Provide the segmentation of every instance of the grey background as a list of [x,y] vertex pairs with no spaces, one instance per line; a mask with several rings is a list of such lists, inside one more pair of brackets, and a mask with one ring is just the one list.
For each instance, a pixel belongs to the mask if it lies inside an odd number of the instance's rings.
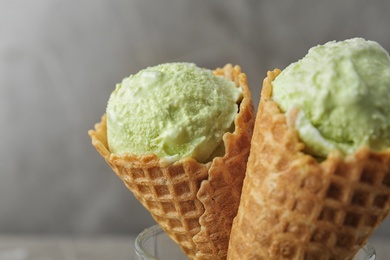
[[[152,219],[105,163],[91,145],[87,132],[100,118],[104,111],[109,95],[117,82],[145,67],[172,61],[190,61],[211,69],[228,63],[239,64],[247,74],[255,103],[257,105],[262,81],[267,71],[276,67],[282,68],[305,55],[310,47],[331,40],[341,40],[357,36],[377,41],[390,51],[390,1],[354,1],[350,0],[316,1],[309,0],[299,1],[276,0],[272,1],[195,0],[191,1],[113,0],[76,1],[58,0],[0,0],[0,226],[0,234],[59,234],[83,236],[136,233],[153,223]],[[390,218],[374,234],[390,236]]]

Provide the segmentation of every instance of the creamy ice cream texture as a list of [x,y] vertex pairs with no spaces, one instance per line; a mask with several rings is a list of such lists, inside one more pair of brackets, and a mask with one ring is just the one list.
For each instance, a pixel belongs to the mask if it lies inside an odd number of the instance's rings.
[[143,155],[152,153],[171,162],[190,156],[200,162],[205,162],[214,156],[223,154],[224,150],[222,136],[228,131],[234,131],[234,119],[238,111],[238,104],[242,98],[242,90],[233,82],[218,76],[214,76],[210,70],[200,68],[192,63],[167,63],[147,68],[125,79],[116,86],[109,99],[106,111],[107,119],[107,135],[110,152],[117,154],[128,154]]
[[305,144],[305,151],[316,156],[325,157],[333,150],[338,150],[345,154],[351,154],[365,144],[373,150],[382,150],[390,147],[390,58],[386,50],[377,43],[360,38],[355,38],[339,42],[333,41],[311,48],[305,57],[285,68],[273,83],[272,99],[280,106],[282,111],[287,113],[297,108],[299,112],[294,123],[298,131],[300,138]]

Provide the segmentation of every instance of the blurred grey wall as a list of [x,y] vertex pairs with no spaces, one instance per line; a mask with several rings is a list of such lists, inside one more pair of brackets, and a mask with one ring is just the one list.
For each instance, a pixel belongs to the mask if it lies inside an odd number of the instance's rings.
[[[125,234],[139,231],[152,224],[153,220],[105,163],[91,145],[87,132],[100,118],[104,111],[109,95],[117,82],[145,67],[171,61],[190,61],[211,69],[230,63],[239,64],[247,74],[255,103],[257,106],[262,81],[267,71],[277,67],[282,68],[305,55],[310,47],[331,40],[341,40],[357,36],[377,41],[390,51],[390,1],[356,1],[348,0],[316,1],[309,0],[297,1],[220,0],[206,1],[167,0],[163,1],[141,0],[81,0],[77,1],[55,0],[0,0],[0,233],[41,233],[78,235]],[[390,220],[381,226],[376,235],[390,235]]]

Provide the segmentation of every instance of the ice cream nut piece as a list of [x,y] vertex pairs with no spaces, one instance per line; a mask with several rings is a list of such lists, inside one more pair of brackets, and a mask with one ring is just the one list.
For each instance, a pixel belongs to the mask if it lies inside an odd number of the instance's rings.
[[[132,99],[139,99],[155,95],[148,92],[154,90],[162,94],[154,99],[163,99],[167,96],[166,102],[147,103],[149,99],[143,101],[148,105],[140,104],[138,108],[119,108],[109,108],[113,105],[108,104],[107,113],[89,134],[93,145],[121,179],[164,230],[182,249],[192,259],[226,259],[232,222],[238,208],[254,124],[254,109],[246,77],[239,66],[226,65],[211,72],[195,67],[191,64],[174,64],[170,69],[165,65],[144,70],[148,79],[127,79],[117,88],[115,96],[110,98],[111,103],[131,94],[121,93],[123,88],[129,87],[129,81],[142,82],[140,88]],[[115,112],[128,114],[122,118],[125,124],[145,124],[131,133],[138,136],[134,138],[136,154],[124,150],[115,152],[111,151],[108,138],[108,115]],[[152,136],[153,144],[150,153],[144,155],[140,143],[139,136]],[[134,139],[129,134],[123,133],[111,139],[111,142],[123,143],[124,149],[133,145],[127,143]],[[191,141],[213,131],[218,132],[214,136],[206,137],[208,145],[204,145],[203,141]],[[181,144],[187,141],[194,147],[193,152],[184,145],[178,149],[174,148],[178,141],[173,136],[178,137]],[[155,126],[164,134],[156,135],[147,133],[149,128]],[[175,87],[186,87],[184,91],[170,89],[165,83],[171,84]],[[130,129],[117,122],[112,125],[114,133],[116,127]],[[201,111],[206,107],[211,110],[212,118]],[[156,118],[162,122],[161,126],[150,121]],[[148,119],[144,120],[135,115],[136,111]],[[152,116],[145,109],[151,110],[156,115]],[[164,108],[153,107],[160,103]],[[177,132],[174,126],[183,127]],[[168,118],[160,118],[159,112]],[[183,114],[185,109],[189,112],[187,116]],[[184,121],[194,126],[185,126]],[[202,159],[203,151],[208,153]],[[150,81],[155,82],[153,86],[149,85]],[[192,138],[186,138],[187,133]],[[219,133],[223,127],[223,134]],[[114,121],[118,118],[114,115]]]
[[380,151],[390,146],[390,57],[386,50],[376,42],[358,38],[343,41],[333,41],[311,48],[305,57],[285,68],[273,83],[272,97],[274,101],[278,103],[284,113],[294,108],[298,108],[299,112],[294,123],[300,137],[306,145],[305,151],[317,156],[326,157],[329,152],[336,149],[346,154],[350,154],[365,145],[374,150]]
[[[285,74],[278,69],[269,72],[264,80],[259,107],[256,118],[255,125],[239,209],[233,223],[229,245],[228,259],[351,259],[388,215],[390,210],[390,149],[384,129],[388,127],[387,115],[388,103],[383,103],[382,96],[388,97],[388,55],[377,44],[360,39],[354,39],[339,43],[333,42],[313,48],[305,58],[287,68]],[[322,143],[325,138],[336,148],[324,149]],[[351,125],[339,131],[338,127],[344,126],[342,121],[348,121]],[[385,146],[379,146],[375,140],[380,140]],[[347,139],[331,139],[339,135]],[[302,132],[302,127],[311,128]],[[304,118],[305,123],[296,122]],[[362,115],[356,111],[369,114]],[[363,134],[362,129],[369,132]],[[349,143],[345,140],[354,140]]]

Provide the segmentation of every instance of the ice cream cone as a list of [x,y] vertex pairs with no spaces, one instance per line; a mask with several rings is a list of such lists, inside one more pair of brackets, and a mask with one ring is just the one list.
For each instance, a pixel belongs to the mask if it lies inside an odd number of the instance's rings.
[[233,224],[229,246],[228,259],[351,259],[364,244],[382,221],[388,216],[390,207],[390,149],[380,152],[374,152],[365,147],[346,157],[333,151],[324,161],[319,162],[311,156],[302,152],[304,144],[300,142],[296,129],[289,122],[293,121],[294,113],[286,115],[280,111],[278,106],[271,98],[272,88],[271,83],[281,71],[275,70],[269,72],[264,82],[252,140],[249,160],[238,212]]
[[191,158],[182,159],[172,164],[152,154],[142,156],[128,155],[118,155],[110,153],[107,142],[105,115],[100,123],[95,125],[95,130],[88,131],[94,146],[115,172],[164,230],[182,249],[192,259],[226,259],[227,250],[232,222],[237,212],[243,180],[245,173],[254,121],[254,110],[246,77],[239,66],[227,65],[223,68],[215,69],[214,74],[225,77],[233,81],[243,89],[243,97],[237,115],[234,120],[235,128],[233,133],[224,133],[223,140],[226,154],[222,157],[216,157],[210,162],[203,164]]

